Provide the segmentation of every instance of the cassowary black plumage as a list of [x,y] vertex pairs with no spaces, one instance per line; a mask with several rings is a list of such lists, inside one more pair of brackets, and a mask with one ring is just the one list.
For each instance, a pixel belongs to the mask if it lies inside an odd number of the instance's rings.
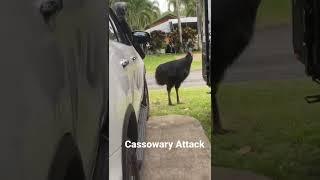
[[180,102],[179,97],[178,90],[182,82],[186,79],[189,74],[191,65],[192,63],[193,57],[191,52],[187,52],[187,55],[183,58],[181,59],[168,62],[159,65],[156,69],[155,77],[157,84],[161,85],[165,85],[167,86],[168,98],[169,103],[167,104],[172,105],[170,94],[172,88],[175,87],[177,98],[177,103],[179,104]]
[[227,132],[228,131],[223,130],[220,120],[217,101],[216,96],[218,89],[219,84],[222,80],[225,73],[228,67],[233,64],[238,57],[244,50],[249,43],[251,38],[253,35],[255,22],[258,8],[261,0],[213,0],[213,23],[212,21],[213,29],[213,41],[212,43],[213,47],[212,51],[213,59],[211,62],[212,71],[211,72],[213,88],[213,92],[212,96],[213,100],[213,118],[214,132],[220,134]]

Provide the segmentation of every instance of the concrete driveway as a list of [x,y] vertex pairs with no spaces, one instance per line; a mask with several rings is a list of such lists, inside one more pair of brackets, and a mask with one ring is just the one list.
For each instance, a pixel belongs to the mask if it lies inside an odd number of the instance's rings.
[[147,129],[146,133],[147,137],[146,142],[173,142],[175,145],[179,141],[197,142],[201,140],[204,144],[204,148],[172,148],[171,150],[167,149],[146,149],[145,153],[143,177],[144,180],[211,180],[211,146],[208,139],[204,133],[204,131],[198,120],[188,116],[172,115],[167,116],[155,117],[150,118],[147,124]]

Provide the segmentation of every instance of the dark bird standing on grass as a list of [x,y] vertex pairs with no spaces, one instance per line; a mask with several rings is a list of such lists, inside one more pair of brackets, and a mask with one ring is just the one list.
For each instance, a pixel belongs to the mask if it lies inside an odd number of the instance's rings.
[[212,51],[213,58],[211,62],[212,72],[211,70],[211,75],[213,87],[212,86],[213,94],[212,92],[213,112],[213,120],[214,132],[218,134],[222,134],[228,132],[223,129],[220,120],[216,95],[219,85],[223,78],[226,71],[235,61],[238,57],[244,50],[249,43],[252,37],[254,32],[254,28],[257,12],[261,0],[213,0],[213,35],[213,53]]
[[155,77],[157,84],[162,85],[167,85],[167,88],[169,105],[173,105],[170,97],[170,93],[173,86],[175,87],[177,98],[177,103],[179,104],[180,102],[179,97],[178,90],[182,82],[186,79],[189,74],[193,58],[192,53],[188,51],[186,56],[185,57],[181,59],[168,62],[159,65],[156,69]]

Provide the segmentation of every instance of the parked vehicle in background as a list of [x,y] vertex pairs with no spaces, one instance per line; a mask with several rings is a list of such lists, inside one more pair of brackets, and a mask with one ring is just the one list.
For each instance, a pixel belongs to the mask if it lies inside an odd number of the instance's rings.
[[[123,30],[123,26],[114,12],[110,8],[109,21],[109,180],[124,180],[139,179],[143,160],[143,149],[128,148],[124,146],[126,141],[137,142],[143,142],[145,138],[146,121],[148,117],[149,109],[149,101],[148,92],[145,75],[146,73],[143,60],[137,51],[138,44],[143,44],[150,40],[149,34],[144,32],[133,32],[133,37],[131,42],[127,33]],[[117,8],[121,8],[122,4]]]

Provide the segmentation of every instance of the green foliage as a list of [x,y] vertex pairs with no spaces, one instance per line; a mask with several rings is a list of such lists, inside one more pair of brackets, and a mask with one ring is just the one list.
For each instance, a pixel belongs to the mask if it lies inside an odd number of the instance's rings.
[[196,30],[189,27],[186,27],[182,29],[182,45],[180,43],[179,37],[179,33],[177,29],[172,32],[168,34],[169,40],[172,44],[173,43],[177,50],[179,50],[181,46],[184,48],[187,47],[191,47],[192,49],[195,45],[197,37],[197,32]]
[[[208,138],[211,139],[211,130],[212,132],[210,115],[211,109],[210,104],[210,94],[206,93],[210,91],[210,89],[206,87],[198,87],[196,88],[180,88],[179,91],[180,100],[184,103],[178,105],[172,106],[168,106],[167,92],[164,88],[160,90],[149,90],[151,116],[160,116],[174,114],[181,115],[185,115],[193,117],[199,120]],[[172,90],[171,97],[174,104],[176,103],[175,94]]]
[[150,43],[151,47],[150,51],[156,51],[164,48],[165,44],[165,39],[166,35],[163,31],[157,30],[155,31],[154,31],[150,33],[151,39]]
[[[157,1],[143,0],[121,0],[122,1],[127,3],[127,21],[133,30],[141,30],[160,16],[160,10],[158,6],[159,6]],[[110,0],[109,3],[112,8],[113,3],[116,2],[121,1],[119,0]]]
[[[309,105],[303,100],[306,95],[319,93],[319,87],[308,79],[300,80],[265,81],[255,82],[248,82],[228,84],[222,85],[219,90],[219,106],[221,113],[221,117],[225,128],[235,130],[235,133],[222,136],[214,136],[214,145],[212,150],[214,155],[213,162],[214,165],[239,169],[245,169],[253,171],[259,174],[263,174],[277,180],[286,180],[319,179],[320,175],[320,120],[320,104]],[[239,150],[248,145],[252,150],[245,154],[239,153]]]
[[173,7],[173,11],[176,15],[177,9],[179,9],[182,16],[196,16],[196,1],[198,0],[179,0],[180,2],[180,8],[177,7],[176,0],[168,0],[168,8],[170,12],[170,7]]
[[285,24],[290,24],[291,22],[291,0],[264,0],[262,1],[258,11],[257,21],[257,25],[258,27],[262,27],[275,26]]
[[160,10],[158,6],[158,2],[156,1],[150,2],[152,1],[146,0],[127,0],[128,4],[128,14],[127,18],[129,23],[134,30],[143,30],[146,26],[152,22],[160,16]]

